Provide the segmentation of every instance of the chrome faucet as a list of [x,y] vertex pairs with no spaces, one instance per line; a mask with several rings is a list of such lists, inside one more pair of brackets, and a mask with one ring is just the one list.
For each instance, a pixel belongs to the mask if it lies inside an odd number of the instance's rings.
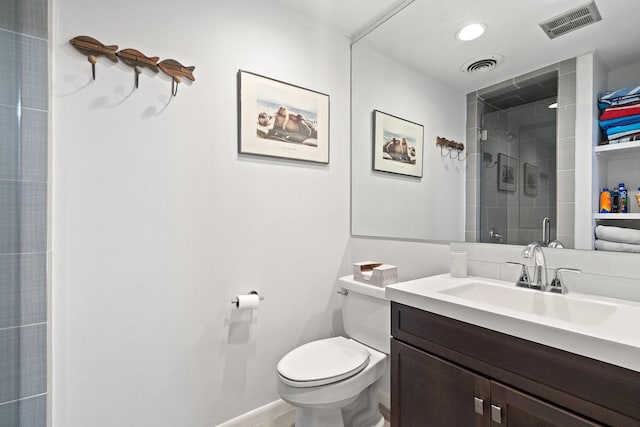
[[546,264],[546,260],[541,246],[536,242],[532,242],[522,251],[522,257],[528,259],[533,258],[534,262],[533,280],[530,282],[528,287],[535,289],[546,291],[548,286]]

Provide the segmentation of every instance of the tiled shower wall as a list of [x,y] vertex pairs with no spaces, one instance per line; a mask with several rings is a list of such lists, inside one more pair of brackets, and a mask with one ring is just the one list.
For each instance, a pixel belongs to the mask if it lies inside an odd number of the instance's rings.
[[0,427],[45,427],[47,422],[47,257],[49,246],[47,234],[48,127],[48,25],[47,0],[0,0]]
[[511,89],[516,90],[520,81],[530,80],[555,70],[558,74],[557,144],[557,239],[564,243],[567,248],[574,248],[575,176],[575,137],[576,103],[576,59],[572,58],[475,92],[467,94],[467,120],[466,139],[468,152],[466,182],[465,242],[480,242],[481,223],[480,218],[481,187],[480,176],[481,159],[480,140],[480,118],[483,113],[483,105],[480,99],[483,95]]

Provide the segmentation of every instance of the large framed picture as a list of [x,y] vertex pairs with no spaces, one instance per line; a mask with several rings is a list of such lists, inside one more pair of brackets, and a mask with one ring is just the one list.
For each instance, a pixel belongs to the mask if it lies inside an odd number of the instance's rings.
[[526,195],[537,196],[538,190],[538,167],[532,164],[528,163],[524,163],[524,192]]
[[421,125],[374,109],[374,140],[373,169],[375,170],[423,178],[423,145],[424,129]]
[[325,94],[241,70],[238,72],[239,112],[239,152],[244,153],[323,163],[329,163],[329,96]]
[[514,158],[506,155],[502,153],[498,153],[498,189],[504,191],[515,192],[517,187],[517,160]]

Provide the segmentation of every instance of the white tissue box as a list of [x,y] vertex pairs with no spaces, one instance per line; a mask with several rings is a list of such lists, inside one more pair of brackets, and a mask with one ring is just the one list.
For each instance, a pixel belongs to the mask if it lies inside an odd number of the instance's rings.
[[398,279],[397,274],[397,266],[370,261],[365,261],[363,262],[354,263],[353,268],[353,274],[354,280],[372,285],[381,287],[392,284],[397,283]]

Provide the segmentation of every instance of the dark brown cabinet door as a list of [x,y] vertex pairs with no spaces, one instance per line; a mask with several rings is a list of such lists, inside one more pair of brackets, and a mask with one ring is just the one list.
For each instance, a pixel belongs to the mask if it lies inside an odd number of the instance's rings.
[[391,346],[392,410],[392,427],[486,426],[490,426],[490,419],[487,415],[489,410],[490,382],[487,378],[480,376],[441,359],[402,343],[394,339]]
[[506,386],[492,381],[491,386],[491,426],[496,427],[506,426],[519,427],[585,427],[602,426],[586,419]]

